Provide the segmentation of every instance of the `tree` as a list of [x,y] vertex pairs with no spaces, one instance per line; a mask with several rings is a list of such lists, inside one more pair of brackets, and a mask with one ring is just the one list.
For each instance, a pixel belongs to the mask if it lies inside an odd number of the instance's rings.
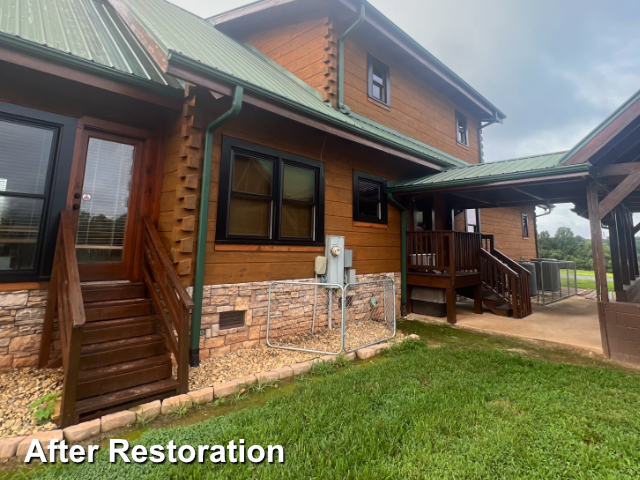
[[[591,246],[591,241],[580,236],[576,236],[569,227],[559,227],[553,237],[546,231],[542,231],[538,236],[539,257],[544,258],[550,258],[575,262],[578,269],[587,270],[593,270],[593,260]],[[611,270],[611,256],[609,242],[606,238],[603,243],[604,244],[605,258],[607,269]],[[640,247],[640,243],[637,238],[636,242]]]

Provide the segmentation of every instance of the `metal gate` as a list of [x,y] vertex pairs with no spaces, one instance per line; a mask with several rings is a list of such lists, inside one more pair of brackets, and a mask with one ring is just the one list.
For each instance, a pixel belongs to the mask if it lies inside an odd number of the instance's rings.
[[272,347],[325,354],[338,354],[342,352],[348,352],[393,338],[396,330],[395,284],[393,278],[373,281],[361,282],[344,285],[309,282],[275,281],[270,284],[269,291],[267,326],[267,344]]

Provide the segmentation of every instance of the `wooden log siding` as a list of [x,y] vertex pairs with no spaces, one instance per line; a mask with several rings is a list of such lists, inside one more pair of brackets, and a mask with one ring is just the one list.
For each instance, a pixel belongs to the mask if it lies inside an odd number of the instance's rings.
[[[495,247],[510,258],[518,260],[522,257],[529,259],[537,257],[534,231],[534,223],[535,207],[514,207],[512,208],[500,208],[480,209],[480,216],[481,231],[485,234],[490,234],[495,236]],[[523,238],[522,231],[521,217],[522,213],[527,214],[529,223],[529,238]],[[556,232],[549,232],[553,234]]]
[[284,26],[252,35],[245,40],[251,44],[308,84],[323,94],[323,99],[332,103],[334,107],[337,100],[337,38],[333,26],[333,22],[327,17],[320,17],[297,24]]
[[[479,120],[422,80],[407,67],[395,61],[394,57],[360,43],[355,36],[345,41],[345,72],[344,103],[355,112],[446,152],[470,163],[478,163],[479,159],[477,131]],[[368,98],[367,89],[367,56],[368,52],[390,67],[390,89],[391,107],[388,108]],[[456,140],[455,114],[456,110],[465,115],[468,121],[468,147],[458,144]]]
[[[373,225],[354,223],[352,214],[353,170],[363,171],[390,179],[407,175],[411,167],[408,162],[394,162],[389,155],[334,137],[248,105],[244,105],[239,116],[215,132],[213,148],[210,205],[208,219],[204,285],[212,285],[313,277],[314,257],[323,254],[323,248],[308,249],[292,247],[286,249],[264,248],[247,250],[247,246],[216,245],[215,238],[218,204],[221,146],[224,135],[325,162],[325,235],[345,235],[346,248],[354,250],[354,267],[359,275],[400,271],[400,213],[392,206],[388,206],[388,225]],[[168,251],[176,245],[172,228],[178,224],[175,215],[180,201],[176,193],[178,183],[177,164],[181,161],[179,145],[184,141],[177,124],[173,129],[168,144],[161,218],[159,230]],[[224,99],[215,101],[197,89],[193,111],[201,114],[204,126],[228,107]],[[193,267],[195,259],[195,240],[192,253],[179,252],[181,261],[188,260]],[[184,284],[193,280],[191,274],[181,278]],[[197,231],[197,203],[194,226]]]

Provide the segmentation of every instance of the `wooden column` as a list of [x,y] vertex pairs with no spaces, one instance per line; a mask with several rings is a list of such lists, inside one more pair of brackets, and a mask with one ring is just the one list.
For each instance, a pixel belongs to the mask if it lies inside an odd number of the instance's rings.
[[623,284],[629,286],[631,279],[630,277],[628,243],[628,235],[626,223],[625,213],[621,205],[615,209],[616,217],[618,222],[617,226],[619,254],[620,258],[620,272]]
[[620,221],[617,208],[609,214],[609,237],[611,252],[614,286],[614,290],[617,292],[623,290],[623,284],[621,272],[621,262],[619,244],[620,243],[618,227],[618,222]]
[[605,320],[604,307],[609,302],[605,260],[601,224],[600,209],[598,193],[598,184],[594,181],[589,181],[587,188],[587,198],[593,256],[599,319],[603,351],[606,358],[610,358],[608,339]]
[[630,237],[631,253],[632,253],[631,257],[632,267],[634,274],[636,278],[640,277],[640,272],[638,264],[637,248],[636,247],[635,234],[633,222],[633,213],[630,211],[628,211],[629,233]]

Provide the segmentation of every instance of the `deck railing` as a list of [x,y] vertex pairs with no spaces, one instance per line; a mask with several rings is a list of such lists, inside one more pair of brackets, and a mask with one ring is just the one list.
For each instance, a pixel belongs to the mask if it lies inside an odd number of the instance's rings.
[[144,230],[143,249],[144,257],[142,275],[150,295],[152,303],[163,326],[169,350],[173,353],[177,366],[177,378],[179,382],[180,393],[186,393],[188,389],[189,359],[189,347],[190,343],[189,332],[190,317],[194,304],[187,291],[181,283],[177,274],[168,257],[158,233],[150,219],[145,216],[144,221]]
[[454,276],[459,272],[480,272],[483,287],[512,309],[514,317],[521,318],[531,314],[530,275],[526,269],[496,249],[493,235],[465,232],[443,231],[407,231],[407,267],[412,270]]
[[482,234],[464,232],[444,231],[413,231],[407,233],[407,240],[408,268],[416,270],[435,271],[446,273],[450,275],[455,274],[455,272],[476,271],[480,269],[479,253],[482,247]]
[[53,366],[49,363],[49,358],[54,319],[57,315],[60,332],[61,348],[61,356],[63,371],[63,384],[61,400],[60,424],[63,428],[75,423],[75,407],[83,329],[86,320],[75,248],[75,238],[72,219],[70,211],[62,211],[61,215],[53,266],[49,289],[43,329],[43,337],[40,349],[39,360],[39,367]]

